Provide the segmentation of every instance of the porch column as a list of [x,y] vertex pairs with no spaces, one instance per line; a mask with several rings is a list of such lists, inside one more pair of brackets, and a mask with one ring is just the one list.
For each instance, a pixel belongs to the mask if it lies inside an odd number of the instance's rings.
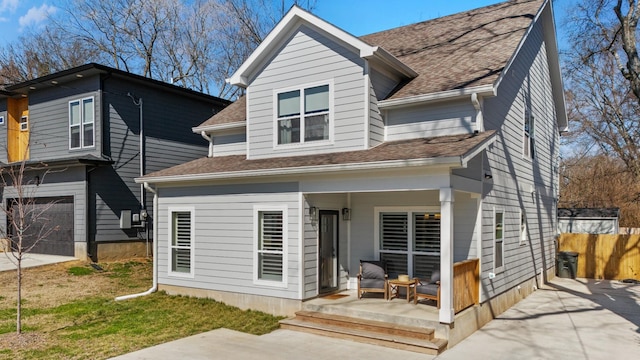
[[454,213],[453,209],[454,195],[452,188],[440,188],[441,215],[441,229],[440,233],[441,237],[440,253],[441,293],[439,315],[439,319],[440,323],[450,324],[454,322],[453,289],[453,268],[454,238],[453,232],[454,226]]

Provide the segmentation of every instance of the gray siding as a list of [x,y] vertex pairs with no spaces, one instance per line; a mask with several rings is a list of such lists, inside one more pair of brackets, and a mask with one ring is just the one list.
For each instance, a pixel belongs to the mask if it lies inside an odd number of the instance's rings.
[[[556,170],[559,142],[546,52],[541,25],[537,23],[533,29],[510,69],[505,75],[497,97],[486,99],[484,105],[485,112],[484,116],[486,129],[499,129],[497,140],[487,153],[484,168],[492,171],[493,179],[484,184],[482,266],[483,296],[494,296],[538,274],[543,269],[553,266],[556,204],[553,191],[557,177]],[[493,260],[493,208],[505,210],[504,270],[492,280],[488,280],[488,273],[494,271]],[[523,90],[530,91],[535,119],[535,160],[523,159],[523,121],[524,107]],[[520,243],[520,208],[526,209],[528,224],[529,242]]]
[[243,132],[237,133],[228,133],[216,135],[214,133],[213,140],[213,156],[244,155],[246,155],[246,150],[247,146],[246,141],[246,130],[241,131]]
[[374,147],[384,142],[384,123],[381,112],[378,107],[378,96],[374,88],[373,84],[370,83],[369,98],[369,147]]
[[[301,26],[299,30],[292,35],[273,58],[253,79],[247,90],[248,102],[248,124],[249,158],[257,158],[294,155],[301,155],[363,149],[365,137],[364,101],[365,89],[363,70],[364,62],[356,53],[325,37],[309,27]],[[329,142],[311,142],[301,146],[278,146],[274,148],[274,125],[275,121],[274,100],[277,91],[307,84],[317,84],[331,81],[333,84],[333,116],[330,120],[334,129],[334,138]]]
[[446,102],[433,104],[419,105],[389,110],[386,116],[386,140],[391,141],[415,138],[429,137],[472,133],[474,129],[472,122],[475,114],[475,110],[469,100],[462,100],[458,101]]
[[[31,91],[28,98],[30,145],[30,160],[36,160],[46,162],[50,160],[90,155],[97,156],[101,153],[101,119],[99,110],[101,103],[99,77],[91,77],[76,80],[69,86],[59,87],[53,86]],[[69,101],[82,99],[87,97],[94,97],[94,110],[95,146],[90,148],[69,150]],[[0,145],[4,150],[0,152],[2,161],[6,163],[7,157],[7,131],[6,100],[0,114],[4,112],[5,124],[0,126]]]
[[401,79],[393,76],[381,70],[374,69],[370,69],[370,78],[378,100],[382,100],[386,98],[397,86],[400,83]]
[[[273,184],[229,185],[181,188],[161,188],[159,203],[158,250],[159,283],[170,285],[192,287],[204,289],[295,299],[299,299],[299,217],[299,197],[296,183],[271,183]],[[253,284],[253,273],[254,235],[253,231],[254,205],[286,205],[288,210],[288,276],[286,288],[273,287]],[[195,212],[195,270],[194,278],[181,278],[168,275],[168,223],[169,210],[171,206],[192,207]]]
[[[346,194],[323,194],[321,195],[307,195],[305,207],[304,262],[304,297],[305,299],[314,297],[318,295],[318,231],[317,224],[312,224],[308,215],[308,208],[313,205],[321,210],[333,210],[339,212],[348,205]],[[347,289],[349,279],[348,246],[348,223],[342,220],[341,214],[338,217],[339,224],[338,265],[339,269],[338,282],[340,289]]]

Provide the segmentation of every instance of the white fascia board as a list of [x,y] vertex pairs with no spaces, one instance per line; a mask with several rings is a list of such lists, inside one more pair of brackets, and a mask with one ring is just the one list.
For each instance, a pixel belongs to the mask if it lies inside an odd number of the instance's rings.
[[374,48],[356,37],[329,23],[294,5],[282,19],[266,37],[263,41],[242,65],[238,69],[231,77],[226,80],[229,84],[244,87],[248,86],[248,76],[256,65],[260,64],[263,59],[275,51],[281,37],[287,36],[290,31],[300,26],[301,23],[307,23],[338,39],[359,51],[360,57],[374,53]]
[[458,167],[462,166],[462,159],[458,156],[448,157],[421,159],[382,161],[378,162],[354,163],[286,168],[281,168],[254,170],[228,172],[182,175],[141,178],[135,178],[135,183],[143,183],[145,182],[154,184],[209,180],[247,178],[251,177],[289,175],[301,174],[354,171],[372,170],[407,167],[430,166],[437,165],[441,166]]
[[207,133],[218,131],[222,131],[226,130],[239,128],[246,127],[246,121],[242,121],[238,122],[233,122],[229,123],[219,124],[204,126],[193,127],[192,132],[199,134],[203,131]]
[[477,146],[469,152],[463,156],[462,155],[461,160],[462,166],[466,168],[469,160],[470,161],[471,160],[481,152],[483,151],[489,146],[495,142],[497,137],[496,136],[497,133],[494,133],[490,138],[486,140],[482,143]]
[[361,52],[362,57],[367,59],[373,57],[388,65],[392,68],[397,71],[401,74],[407,77],[413,78],[419,75],[412,69],[386,50],[380,47],[376,46],[371,48],[372,52],[369,54],[364,54]]
[[475,93],[479,96],[488,97],[495,96],[497,93],[497,89],[492,85],[482,85],[484,86],[473,87],[425,94],[397,99],[383,100],[378,102],[378,107],[381,109],[387,109],[420,103],[439,101],[468,97]]

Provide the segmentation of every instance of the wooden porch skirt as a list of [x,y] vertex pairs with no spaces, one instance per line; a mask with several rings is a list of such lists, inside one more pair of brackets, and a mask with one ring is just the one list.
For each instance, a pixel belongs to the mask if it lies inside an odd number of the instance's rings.
[[463,261],[454,263],[453,270],[453,293],[454,311],[457,313],[471,306],[479,304],[479,259],[470,259]]

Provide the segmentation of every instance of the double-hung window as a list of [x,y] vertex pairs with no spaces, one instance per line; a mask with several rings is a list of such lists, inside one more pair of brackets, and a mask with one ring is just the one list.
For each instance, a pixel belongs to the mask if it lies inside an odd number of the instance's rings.
[[440,213],[436,211],[406,211],[379,211],[379,221],[378,230],[380,258],[387,263],[387,270],[390,276],[394,277],[400,274],[407,274],[412,277],[428,278],[434,268],[438,268],[440,261]]
[[192,276],[194,272],[194,244],[195,234],[194,227],[195,223],[194,218],[194,210],[189,208],[181,209],[173,209],[169,208],[169,232],[170,236],[169,253],[169,272],[171,275],[186,276]]
[[318,86],[310,87],[277,93],[277,145],[287,144],[304,143],[329,139],[330,127],[330,86],[328,84]]
[[94,97],[77,100],[69,101],[69,149],[77,149],[93,147],[95,139],[94,112]]
[[501,210],[495,210],[494,213],[494,271],[498,272],[503,269],[504,257],[504,212]]
[[286,257],[287,235],[286,208],[280,207],[273,208],[255,208],[255,234],[256,242],[255,264],[254,281],[261,283],[274,285],[278,286],[282,284],[286,284]]

